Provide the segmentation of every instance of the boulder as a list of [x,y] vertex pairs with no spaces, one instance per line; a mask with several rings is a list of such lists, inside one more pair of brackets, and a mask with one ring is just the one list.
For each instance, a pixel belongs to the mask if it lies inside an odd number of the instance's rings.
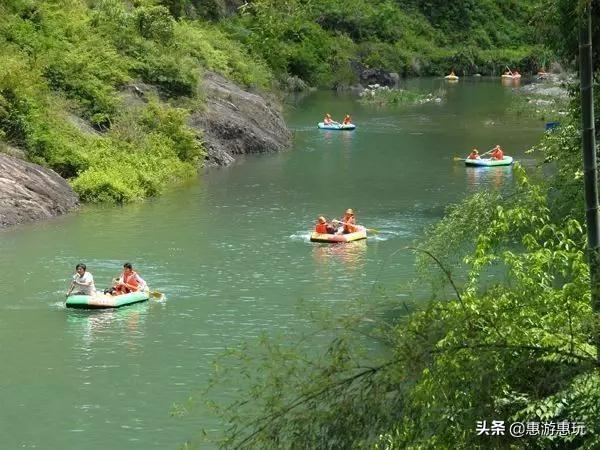
[[382,86],[395,87],[399,80],[399,76],[395,73],[386,72],[386,71],[382,69],[378,69],[364,68],[359,73],[359,77],[361,84],[372,85],[377,84]]
[[204,110],[194,112],[190,117],[190,126],[203,134],[204,143],[208,153],[205,162],[207,167],[228,165],[235,160],[235,155],[282,151],[290,146],[291,134],[286,126],[277,102],[270,102],[262,96],[244,90],[232,82],[217,74],[208,71],[203,78],[202,89],[206,98]]
[[78,205],[78,198],[67,182],[52,170],[16,158],[5,154],[0,154],[0,228],[16,224],[45,219],[66,213]]

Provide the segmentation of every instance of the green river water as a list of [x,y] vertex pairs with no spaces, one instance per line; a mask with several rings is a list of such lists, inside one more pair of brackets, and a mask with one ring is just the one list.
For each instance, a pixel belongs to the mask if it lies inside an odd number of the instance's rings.
[[[411,80],[411,84],[427,91],[446,89],[445,101],[395,109],[361,105],[353,95],[317,91],[286,109],[286,121],[294,133],[294,148],[287,152],[242,158],[231,167],[209,171],[196,182],[143,204],[120,207],[85,207],[72,214],[49,221],[17,227],[0,232],[0,449],[177,449],[185,440],[196,438],[201,428],[217,431],[221,426],[200,403],[192,415],[180,419],[169,415],[173,402],[180,402],[205,385],[214,358],[227,347],[255,338],[261,333],[282,333],[299,325],[311,327],[295,308],[299,301],[342,312],[346,301],[370,292],[375,281],[390,290],[413,275],[414,255],[400,252],[390,259],[388,255],[423,235],[424,228],[442,216],[445,206],[483,188],[501,189],[512,183],[512,168],[474,169],[453,161],[453,155],[465,156],[473,145],[485,150],[499,143],[527,168],[536,162],[523,152],[543,134],[543,122],[510,115],[506,109],[514,92],[496,80],[469,79],[450,85],[441,80]],[[110,311],[82,311],[63,308],[64,293],[76,262],[85,262],[100,288],[106,286],[125,261],[131,261],[152,288],[166,293],[166,301],[153,301]],[[336,246],[309,243],[308,235],[317,214],[339,217],[349,206],[356,211],[358,222],[381,231],[366,241]],[[347,111],[359,128],[354,132],[322,131],[315,127],[327,111],[340,120]]]

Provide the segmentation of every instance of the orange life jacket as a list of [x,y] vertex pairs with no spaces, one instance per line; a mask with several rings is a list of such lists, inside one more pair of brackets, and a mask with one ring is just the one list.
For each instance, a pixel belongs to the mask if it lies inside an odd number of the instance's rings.
[[129,285],[124,287],[125,292],[136,292],[139,285],[137,278],[137,274],[134,270],[128,275],[127,276],[124,272],[122,275],[123,281],[123,283]]
[[503,152],[501,149],[497,149],[493,151],[491,155],[492,157],[493,158],[497,160],[503,160],[504,156]]
[[473,152],[472,151],[470,155],[469,153],[468,159],[478,159],[479,155]]
[[344,233],[352,233],[357,231],[359,229],[353,224],[357,223],[355,221],[355,217],[350,215],[344,215],[342,222],[344,222]]
[[327,234],[328,232],[326,223],[318,223],[315,228],[315,232],[322,234]]

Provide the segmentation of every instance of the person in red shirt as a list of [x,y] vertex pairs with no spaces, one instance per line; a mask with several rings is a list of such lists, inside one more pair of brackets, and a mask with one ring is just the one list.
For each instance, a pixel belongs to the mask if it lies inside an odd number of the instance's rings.
[[343,120],[342,125],[347,125],[351,124],[351,119],[350,115],[346,114]]
[[143,291],[147,289],[147,284],[133,269],[131,263],[125,263],[123,266],[124,270],[120,276],[115,282],[115,285],[104,292],[113,295],[119,295],[134,292]]
[[479,153],[477,149],[475,148],[473,148],[472,152],[468,155],[467,159],[471,159],[472,160],[477,159],[481,159],[479,155]]
[[504,155],[503,151],[499,145],[495,145],[497,146],[492,150],[491,155],[490,155],[492,159],[497,160],[503,160],[504,156]]
[[317,220],[317,225],[316,223],[315,231],[316,233],[325,234],[332,234],[335,232],[335,228],[330,224],[328,223],[326,218],[323,216],[319,216]]

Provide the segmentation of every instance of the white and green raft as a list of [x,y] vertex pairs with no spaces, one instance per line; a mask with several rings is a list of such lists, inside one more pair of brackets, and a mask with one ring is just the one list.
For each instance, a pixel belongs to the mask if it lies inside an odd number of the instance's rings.
[[513,158],[510,156],[504,156],[502,160],[497,160],[489,158],[481,159],[465,159],[465,164],[468,166],[486,167],[505,166],[510,166],[513,162]]
[[65,303],[66,307],[71,308],[86,308],[90,309],[97,308],[115,308],[149,300],[150,295],[149,290],[119,295],[112,295],[97,293],[94,295],[72,295],[68,297]]
[[345,130],[350,131],[355,129],[357,125],[351,124],[343,125],[338,123],[328,124],[324,124],[323,122],[319,122],[318,124],[318,128],[320,129],[333,130],[338,130],[343,131]]

